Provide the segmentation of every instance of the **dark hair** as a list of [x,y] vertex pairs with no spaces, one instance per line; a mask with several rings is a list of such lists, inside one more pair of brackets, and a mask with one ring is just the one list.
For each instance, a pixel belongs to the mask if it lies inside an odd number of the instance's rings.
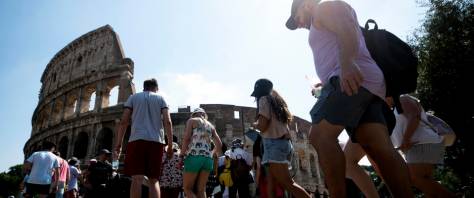
[[46,141],[42,143],[42,149],[45,150],[53,150],[51,149],[56,148],[56,145],[54,143],[47,141]]
[[[271,94],[267,95],[267,98],[270,104],[271,110],[271,112],[275,115],[277,120],[286,124],[288,124],[292,121],[293,117],[289,110],[287,105],[284,99],[279,95],[277,91],[273,90]],[[257,115],[258,113],[258,102],[261,97],[257,99]]]
[[146,90],[151,90],[158,87],[158,84],[156,79],[152,78],[150,79],[145,80],[143,86],[145,91]]
[[68,162],[69,165],[76,166],[77,165],[79,161],[78,162],[77,158],[73,157],[74,158],[71,158]]
[[227,151],[228,148],[226,144],[224,143],[222,143],[222,152],[225,153],[223,152]]

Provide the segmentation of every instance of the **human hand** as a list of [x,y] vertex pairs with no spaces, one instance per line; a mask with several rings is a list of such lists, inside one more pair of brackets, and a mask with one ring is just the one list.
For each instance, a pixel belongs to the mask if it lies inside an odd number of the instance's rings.
[[399,148],[403,153],[405,153],[414,145],[418,143],[418,141],[413,142],[408,140],[409,141],[404,141],[406,140],[402,141],[402,143]]
[[173,144],[167,146],[167,159],[172,159],[173,157],[173,150],[172,145]]
[[340,82],[341,90],[350,96],[357,94],[358,90],[361,85],[363,81],[363,77],[359,67],[354,61],[351,61],[346,64],[342,64],[341,67]]
[[321,94],[323,84],[321,83],[316,83],[316,84],[312,86],[311,93],[312,96],[319,97]]
[[113,151],[113,157],[112,155],[113,160],[119,160],[119,159],[121,152],[121,145],[119,145],[115,147]]

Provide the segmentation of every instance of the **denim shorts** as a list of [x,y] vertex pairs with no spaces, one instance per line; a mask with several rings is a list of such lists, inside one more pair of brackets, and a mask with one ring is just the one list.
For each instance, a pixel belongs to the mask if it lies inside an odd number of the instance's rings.
[[293,147],[289,139],[285,139],[263,138],[263,144],[264,150],[262,160],[262,164],[273,163],[285,163],[289,165],[290,166],[291,161],[291,157],[293,153]]
[[360,87],[357,94],[350,96],[342,91],[340,85],[339,77],[335,76],[330,78],[329,82],[323,86],[321,94],[316,103],[313,107],[310,112],[312,124],[317,124],[324,119],[330,123],[336,125],[344,126],[353,143],[357,142],[355,135],[355,130],[360,124],[367,123],[380,123],[386,125],[390,134],[395,124],[395,116],[383,99],[373,94],[363,87]]

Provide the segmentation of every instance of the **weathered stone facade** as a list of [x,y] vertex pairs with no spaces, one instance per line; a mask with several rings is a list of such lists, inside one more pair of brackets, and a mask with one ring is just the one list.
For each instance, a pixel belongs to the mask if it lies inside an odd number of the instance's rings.
[[[31,136],[24,146],[25,158],[38,149],[42,142],[46,140],[56,143],[63,158],[77,157],[84,163],[95,156],[100,149],[112,149],[117,124],[123,112],[123,104],[129,96],[136,92],[132,82],[134,66],[133,61],[125,56],[118,36],[108,24],[77,38],[57,53],[48,64],[41,78],[42,86],[39,95],[39,102],[33,114]],[[313,147],[308,143],[307,136],[311,125],[308,121],[296,117],[290,127],[292,139],[298,158],[293,165],[294,169],[295,180],[310,192],[327,193],[318,163],[318,156]],[[250,140],[244,138],[244,134],[255,120],[256,108],[218,104],[203,104],[199,105],[207,111],[210,120],[215,126],[217,131],[223,142],[228,144],[235,138],[245,139],[245,150],[252,152]],[[173,124],[174,134],[180,143],[182,139],[186,121],[189,120],[191,108],[181,108],[175,113],[171,114]],[[109,101],[112,88],[118,89],[117,101]],[[123,143],[125,151],[129,130]]]
[[[42,85],[39,95],[39,101],[32,118],[32,126],[31,137],[26,143],[24,149],[25,155],[29,155],[40,147],[42,141],[48,140],[57,144],[62,156],[67,157],[75,156],[81,159],[88,159],[94,156],[101,147],[111,149],[115,126],[122,113],[122,105],[134,91],[134,87],[132,83],[133,73],[133,61],[125,57],[118,36],[108,24],[77,38],[57,53],[48,64],[41,78]],[[112,88],[118,88],[118,101],[109,101],[109,96]],[[114,106],[108,105],[112,103],[118,103]]]
[[[314,148],[309,142],[307,137],[310,129],[311,123],[305,120],[295,116],[290,128],[291,138],[297,158],[292,165],[294,169],[291,172],[296,182],[301,185],[310,192],[314,192],[317,194],[328,194],[318,162],[318,156]],[[219,104],[202,104],[199,106],[207,111],[208,119],[215,127],[221,139],[225,144],[229,145],[233,139],[240,138],[244,140],[244,148],[247,152],[252,153],[252,148],[253,142],[249,139],[244,137],[244,133],[248,131],[251,125],[255,121],[256,115],[256,108]],[[188,107],[179,109],[178,113],[171,114],[173,124],[174,134],[177,138],[179,142],[182,139],[186,122],[190,118],[190,114],[191,109]]]

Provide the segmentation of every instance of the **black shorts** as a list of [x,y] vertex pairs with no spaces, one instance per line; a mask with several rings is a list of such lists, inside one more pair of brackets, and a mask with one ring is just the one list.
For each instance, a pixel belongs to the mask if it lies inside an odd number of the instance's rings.
[[357,94],[350,96],[343,92],[340,87],[339,81],[339,77],[335,76],[330,79],[328,83],[324,85],[321,94],[316,103],[311,110],[310,113],[313,125],[324,119],[330,123],[336,125],[344,126],[352,142],[357,142],[355,135],[355,130],[360,124],[367,123],[380,123],[388,126],[389,136],[395,124],[395,119],[393,113],[385,102],[379,97],[373,94],[363,87],[360,87]]
[[38,184],[36,184],[26,183],[26,193],[32,196],[40,194],[43,195],[48,195],[50,193],[50,189],[51,185],[49,184],[44,185]]

